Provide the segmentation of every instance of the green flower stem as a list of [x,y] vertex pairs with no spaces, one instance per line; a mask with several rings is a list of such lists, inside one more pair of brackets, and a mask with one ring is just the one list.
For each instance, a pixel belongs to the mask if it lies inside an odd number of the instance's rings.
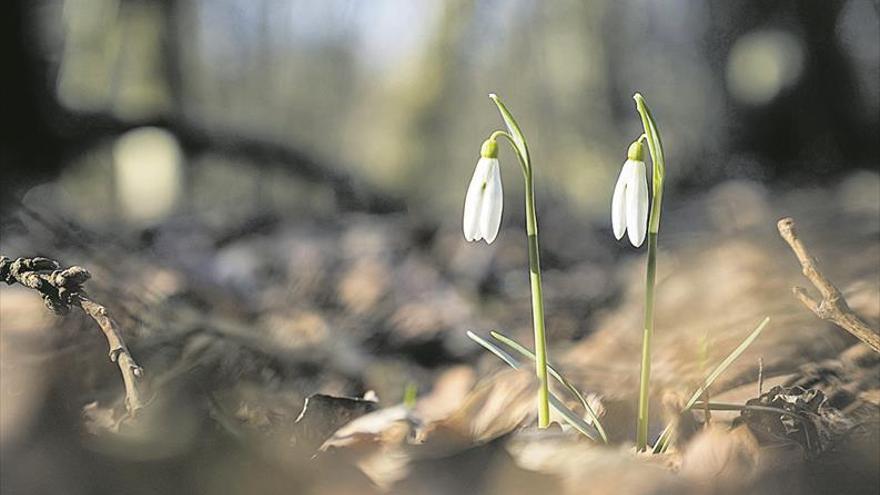
[[526,198],[526,226],[528,242],[530,281],[532,296],[533,322],[534,329],[536,374],[539,381],[538,414],[538,428],[547,428],[550,422],[548,372],[544,311],[537,228],[537,221],[534,197],[534,190],[532,174],[530,169],[525,180]]
[[538,428],[547,428],[550,423],[550,398],[548,374],[548,365],[542,284],[540,264],[537,219],[534,195],[534,183],[530,160],[524,139],[512,117],[500,101],[493,98],[506,121],[510,130],[519,136],[519,141],[505,131],[495,131],[490,135],[490,139],[505,138],[509,141],[519,160],[523,173],[525,190],[526,226],[528,242],[529,267],[535,346],[535,357],[536,375],[539,381],[538,404]]
[[648,252],[644,325],[639,395],[637,435],[637,451],[643,451],[647,448],[648,428],[648,415],[649,391],[651,364],[651,353],[654,325],[654,300],[656,273],[656,251],[658,234],[654,232],[648,232]]
[[[576,387],[562,375],[548,362],[548,370],[551,376],[557,380],[562,385],[569,390],[572,395],[575,396],[584,408],[586,413],[590,418],[596,430],[604,443],[608,443],[607,435],[598,416],[588,402]],[[500,341],[525,357],[534,361],[536,356],[526,348],[514,340],[496,331],[490,331],[490,335],[495,339]]]
[[488,140],[496,140],[501,137],[507,139],[518,158],[518,160],[521,166],[521,170],[523,174],[524,180],[528,181],[530,173],[529,168],[528,161],[522,157],[516,142],[510,134],[501,130],[496,130],[489,136]]
[[638,452],[647,449],[650,385],[651,355],[654,326],[654,313],[657,247],[665,170],[665,163],[661,139],[649,109],[641,95],[637,93],[633,96],[645,130],[644,135],[648,145],[652,160],[653,171],[652,180],[652,201],[648,226],[648,254],[646,274],[646,289],[643,334],[636,443]]

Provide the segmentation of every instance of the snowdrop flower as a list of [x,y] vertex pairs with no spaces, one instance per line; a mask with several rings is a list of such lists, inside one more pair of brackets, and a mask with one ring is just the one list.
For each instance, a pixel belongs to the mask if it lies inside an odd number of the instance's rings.
[[646,236],[649,204],[645,162],[643,146],[640,139],[630,145],[627,158],[616,184],[612,199],[612,226],[615,237],[620,240],[626,231],[632,245],[638,247],[643,243]]
[[483,239],[490,244],[494,241],[499,230],[503,207],[503,195],[499,161],[497,157],[498,151],[497,140],[488,138],[483,144],[481,150],[481,156],[477,163],[475,170],[466,194],[463,218],[463,232],[467,241],[478,241]]

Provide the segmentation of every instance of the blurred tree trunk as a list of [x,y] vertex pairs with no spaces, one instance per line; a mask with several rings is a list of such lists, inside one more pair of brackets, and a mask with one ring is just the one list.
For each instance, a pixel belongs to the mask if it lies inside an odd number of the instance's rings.
[[[184,80],[185,70],[180,56],[185,28],[192,25],[192,11],[174,0],[154,4],[130,0],[121,0],[114,15],[107,18],[117,25],[99,27],[122,32],[121,46],[100,59],[99,82],[108,88],[76,86],[73,91],[84,90],[98,99],[89,100],[82,109],[61,106],[54,82],[61,80],[63,67],[55,75],[39,33],[45,20],[39,17],[41,5],[25,0],[11,0],[2,17],[2,49],[8,53],[2,117],[4,123],[0,151],[4,175],[0,185],[0,207],[8,208],[31,186],[53,178],[74,158],[102,143],[137,127],[154,126],[169,130],[179,141],[187,159],[209,151],[245,160],[258,166],[282,166],[292,174],[305,180],[327,185],[334,191],[337,203],[342,209],[392,211],[401,208],[400,201],[375,189],[357,178],[294,147],[269,137],[248,135],[234,129],[226,130],[191,114]],[[131,94],[123,84],[131,84],[140,89],[146,84],[159,85],[161,104],[143,107],[148,112],[130,111]],[[80,43],[71,50],[101,48],[101,43],[111,43],[110,34],[85,33],[87,40],[71,40],[62,34],[62,43]],[[147,33],[148,41],[134,39],[138,33]],[[87,15],[84,11],[66,15]],[[144,50],[153,50],[158,53],[140,53]],[[76,78],[73,84],[85,84]],[[72,70],[87,70],[75,66]]]
[[51,89],[44,75],[47,69],[37,53],[38,45],[35,33],[37,24],[35,4],[26,0],[10,0],[4,4],[3,14],[0,18],[0,51],[4,52],[4,68],[2,98],[3,102],[0,120],[3,124],[0,136],[0,162],[3,168],[3,176],[0,182],[0,207],[5,211],[24,188],[33,183],[57,173],[63,162],[63,120],[50,120],[50,115],[57,113],[57,107],[51,95]]
[[[809,177],[811,181],[826,175],[844,173],[865,163],[877,163],[877,146],[864,146],[876,138],[878,127],[867,128],[859,123],[857,107],[861,99],[851,66],[840,47],[837,32],[839,19],[846,2],[760,2],[734,3],[719,0],[710,2],[712,27],[709,31],[713,39],[704,45],[709,49],[728,54],[733,43],[742,36],[756,29],[781,29],[792,33],[803,41],[804,65],[797,83],[764,106],[752,107],[729,98],[726,102],[730,122],[734,125],[731,150],[762,150],[767,161],[765,165],[776,177],[797,179]],[[721,79],[725,74],[727,58],[706,53],[706,59],[715,61],[713,72]]]

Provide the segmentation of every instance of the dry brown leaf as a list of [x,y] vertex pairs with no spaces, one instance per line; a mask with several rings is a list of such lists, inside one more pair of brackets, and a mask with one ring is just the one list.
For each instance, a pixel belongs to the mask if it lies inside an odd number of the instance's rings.
[[315,448],[320,445],[339,428],[357,418],[375,410],[377,406],[376,402],[362,399],[345,397],[336,397],[320,394],[315,394],[306,398],[302,411],[296,421],[296,428],[293,442],[307,450]]
[[747,486],[755,479],[759,469],[760,453],[758,442],[746,426],[729,430],[718,427],[711,427],[698,434],[687,446],[682,459],[681,475],[697,483],[721,487],[728,489],[738,486]]
[[666,493],[687,494],[683,481],[673,473],[673,467],[677,462],[677,454],[647,455],[639,454],[629,445],[614,447],[599,445],[584,440],[577,435],[569,432],[538,431],[528,430],[512,436],[506,447],[520,467],[555,476],[562,482],[562,493],[574,495],[589,494],[603,495],[615,493],[639,495]]
[[422,423],[428,424],[446,418],[460,407],[473,386],[475,379],[475,373],[470,366],[455,366],[443,372],[437,379],[431,392],[418,400],[415,407],[414,413]]
[[363,313],[372,309],[386,293],[388,289],[388,279],[387,274],[391,271],[385,264],[377,260],[368,258],[360,260],[346,272],[339,284],[337,289],[340,300],[354,313]]
[[443,430],[473,442],[481,443],[494,439],[515,429],[528,420],[535,413],[537,385],[531,373],[525,371],[505,370],[479,384],[464,401],[461,407],[446,420],[440,422],[437,426],[437,430]]

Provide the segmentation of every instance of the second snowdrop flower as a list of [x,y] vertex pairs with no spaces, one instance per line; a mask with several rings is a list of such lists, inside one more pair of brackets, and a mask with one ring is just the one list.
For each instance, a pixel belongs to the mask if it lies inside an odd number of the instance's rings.
[[649,204],[644,148],[640,139],[631,144],[628,151],[627,159],[623,166],[613,193],[612,202],[612,226],[615,237],[620,240],[626,231],[632,245],[639,248],[646,238]]
[[475,170],[466,194],[463,219],[463,232],[467,241],[478,241],[483,239],[490,244],[494,241],[499,231],[503,207],[503,194],[497,142],[493,137],[483,143],[481,150],[481,156],[477,163]]

